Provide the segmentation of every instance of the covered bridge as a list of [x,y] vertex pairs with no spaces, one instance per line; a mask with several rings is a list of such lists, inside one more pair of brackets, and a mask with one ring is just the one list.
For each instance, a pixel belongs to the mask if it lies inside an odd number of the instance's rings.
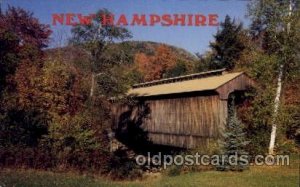
[[[125,105],[114,107],[114,118],[113,123],[115,130],[121,129],[125,127],[130,129],[130,126],[137,126],[145,133],[141,136],[147,136],[148,139],[155,144],[187,148],[193,148],[208,145],[210,140],[218,138],[220,130],[224,128],[228,113],[228,103],[229,95],[238,91],[243,91],[252,85],[252,81],[244,72],[228,73],[223,70],[218,70],[159,80],[134,85],[127,94],[134,95],[139,102],[133,106]],[[129,137],[136,136],[133,132]]]

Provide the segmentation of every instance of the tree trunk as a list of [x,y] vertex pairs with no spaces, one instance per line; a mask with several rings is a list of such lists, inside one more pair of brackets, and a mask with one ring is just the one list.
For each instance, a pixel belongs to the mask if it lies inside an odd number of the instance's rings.
[[90,97],[93,97],[94,96],[95,84],[95,78],[104,74],[105,73],[97,73],[99,74],[92,73],[91,85],[90,92]]
[[96,75],[92,74],[91,83],[90,94],[90,98],[92,98],[94,94],[95,78],[95,76]]
[[[269,149],[269,154],[274,154],[274,150],[276,135],[277,126],[276,121],[278,114],[278,110],[280,102],[280,98],[282,86],[282,82],[283,70],[283,65],[281,65],[279,69],[279,75],[277,81],[277,88],[276,95],[274,103],[274,107],[272,123],[272,127],[270,140]],[[290,17],[292,14],[292,0],[290,0],[289,3],[289,9],[288,16]],[[288,36],[290,32],[290,28],[291,24],[289,22],[287,25],[287,34]]]
[[282,86],[283,67],[283,65],[282,64],[279,69],[279,75],[277,81],[277,88],[276,95],[274,103],[274,107],[272,123],[272,127],[270,140],[269,149],[269,154],[273,154],[274,152],[274,148],[276,136],[277,125],[276,122],[278,111],[279,106],[280,102],[280,98]]

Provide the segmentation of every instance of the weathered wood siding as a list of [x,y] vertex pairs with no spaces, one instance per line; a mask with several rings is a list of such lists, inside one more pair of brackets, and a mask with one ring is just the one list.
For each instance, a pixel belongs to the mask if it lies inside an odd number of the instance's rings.
[[217,92],[219,93],[220,99],[224,99],[224,100],[228,99],[229,94],[235,91],[238,91],[247,90],[247,88],[254,85],[253,79],[252,81],[247,75],[243,74],[241,74],[241,75],[237,77],[225,84],[216,89]]
[[[197,95],[199,96],[157,99],[146,100],[145,103],[150,108],[150,112],[147,118],[144,119],[141,126],[147,133],[149,138],[154,144],[167,145],[179,147],[192,148],[206,146],[209,141],[217,138],[221,129],[223,129],[227,115],[227,102],[219,100],[219,95],[212,95],[206,96]],[[128,110],[128,107],[118,107],[113,110],[118,114],[114,116],[119,116]],[[132,109],[130,119],[134,119],[138,113],[137,111],[139,107]],[[118,124],[121,120],[115,117],[114,124]]]
[[[177,98],[154,100],[147,101],[151,110],[149,118],[146,119],[142,127],[148,132],[150,140],[157,144],[168,145],[191,148],[206,144],[209,139],[217,138],[219,132],[223,127],[227,112],[227,103],[221,102],[218,95],[214,95],[210,96],[200,96]],[[226,103],[226,107],[222,106]]]

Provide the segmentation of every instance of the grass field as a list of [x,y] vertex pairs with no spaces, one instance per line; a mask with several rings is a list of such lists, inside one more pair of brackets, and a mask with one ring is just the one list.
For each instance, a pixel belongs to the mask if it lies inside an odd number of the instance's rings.
[[115,182],[99,177],[85,176],[72,173],[56,173],[43,171],[29,170],[17,170],[5,169],[0,172],[0,186],[2,187],[6,186],[25,187],[49,186],[77,187],[82,186],[86,187],[107,186],[179,186],[237,186],[249,187],[252,186],[258,187],[269,186],[276,187],[274,186],[299,187],[299,158],[294,158],[290,166],[252,166],[249,170],[242,172],[226,172],[208,171],[204,172],[181,174],[183,175],[172,177],[161,175],[150,177],[141,181],[131,181]]

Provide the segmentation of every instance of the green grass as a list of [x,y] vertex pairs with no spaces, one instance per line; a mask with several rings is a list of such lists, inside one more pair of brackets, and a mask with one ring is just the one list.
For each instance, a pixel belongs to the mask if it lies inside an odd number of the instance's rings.
[[85,176],[72,173],[57,173],[44,171],[28,170],[17,170],[5,169],[0,172],[0,187],[6,186],[25,187],[50,186],[75,187],[83,186],[85,187],[108,186],[160,186],[227,186],[237,186],[250,187],[252,186],[257,187],[270,186],[274,187],[278,186],[295,187],[299,187],[299,162],[298,158],[294,158],[290,166],[253,166],[249,170],[242,172],[227,172],[209,171],[203,172],[182,174],[181,176],[169,177],[162,175],[150,177],[141,181],[127,181],[119,182],[113,181],[99,177]]

